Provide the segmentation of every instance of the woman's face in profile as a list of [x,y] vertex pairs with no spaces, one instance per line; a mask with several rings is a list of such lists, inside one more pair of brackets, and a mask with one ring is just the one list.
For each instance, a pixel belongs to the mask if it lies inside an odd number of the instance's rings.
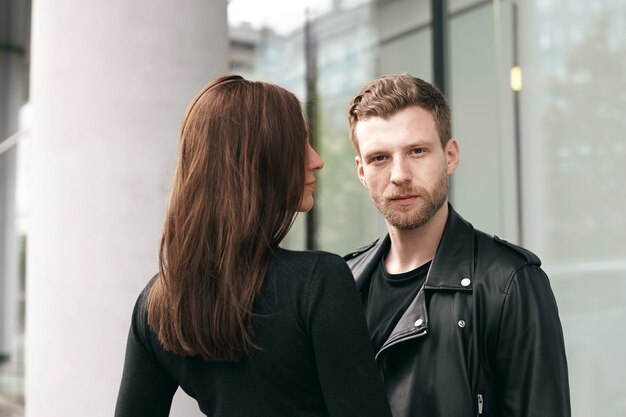
[[319,170],[325,165],[320,155],[311,147],[307,137],[306,147],[307,145],[307,158],[305,166],[305,179],[304,190],[298,211],[303,212],[307,212],[313,207],[314,203],[313,193],[316,188],[315,172]]

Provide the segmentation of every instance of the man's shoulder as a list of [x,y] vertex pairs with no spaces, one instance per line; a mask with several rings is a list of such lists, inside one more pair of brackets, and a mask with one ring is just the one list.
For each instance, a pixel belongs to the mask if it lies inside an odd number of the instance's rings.
[[364,283],[370,275],[373,269],[380,259],[388,249],[390,244],[389,236],[387,235],[386,237],[377,239],[372,242],[353,251],[344,256],[344,258],[351,270],[358,285]]
[[352,260],[372,250],[378,245],[381,240],[382,239],[378,238],[373,241],[354,250],[343,256],[343,258],[347,261],[348,261]]
[[509,242],[494,235],[493,241],[498,245],[508,251],[513,253],[516,258],[521,258],[526,264],[541,266],[541,261],[538,256],[529,250],[525,248]]
[[506,293],[512,282],[517,281],[519,277],[532,278],[531,281],[522,280],[529,283],[535,279],[543,279],[545,274],[541,269],[541,262],[538,256],[531,251],[521,246],[514,244],[494,235],[490,235],[480,231],[475,230],[475,247],[474,256],[475,278],[478,282],[499,288],[501,292]]
[[490,235],[476,229],[477,257],[489,257],[512,266],[534,265],[541,266],[541,261],[539,257],[531,251],[521,246],[512,243],[495,235]]
[[517,269],[527,265],[541,266],[541,262],[535,254],[526,248],[509,242],[497,236],[482,231],[473,227],[473,225],[464,219],[450,206],[450,213],[440,248],[445,248],[445,252],[468,257],[474,259],[475,263],[484,265],[497,265],[501,267]]

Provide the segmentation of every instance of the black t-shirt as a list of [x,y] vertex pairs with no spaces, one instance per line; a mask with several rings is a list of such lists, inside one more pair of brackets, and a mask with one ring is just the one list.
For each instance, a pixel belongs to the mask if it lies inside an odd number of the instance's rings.
[[368,296],[364,303],[366,318],[374,351],[378,352],[390,335],[400,319],[419,291],[427,275],[431,262],[426,263],[413,270],[398,274],[388,274],[384,266],[384,258],[382,258],[371,279]]

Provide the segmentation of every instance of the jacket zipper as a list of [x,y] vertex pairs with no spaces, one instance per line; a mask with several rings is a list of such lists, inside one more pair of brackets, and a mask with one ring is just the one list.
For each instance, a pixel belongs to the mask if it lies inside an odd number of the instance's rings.
[[484,399],[482,394],[478,394],[477,397],[477,412],[478,410],[477,416],[482,416],[483,414]]

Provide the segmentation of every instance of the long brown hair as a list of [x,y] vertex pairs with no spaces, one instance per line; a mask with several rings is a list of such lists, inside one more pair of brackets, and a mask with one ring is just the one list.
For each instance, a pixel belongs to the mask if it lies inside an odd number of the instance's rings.
[[276,85],[246,80],[239,76],[225,76],[214,81],[202,90],[187,110],[181,134],[178,159],[160,247],[160,274],[150,292],[148,303],[148,321],[165,350],[182,355],[200,355],[207,360],[236,361],[248,350],[255,347],[252,326],[252,307],[261,287],[274,249],[285,236],[293,222],[303,193],[306,157],[306,125],[300,103],[295,95]]

